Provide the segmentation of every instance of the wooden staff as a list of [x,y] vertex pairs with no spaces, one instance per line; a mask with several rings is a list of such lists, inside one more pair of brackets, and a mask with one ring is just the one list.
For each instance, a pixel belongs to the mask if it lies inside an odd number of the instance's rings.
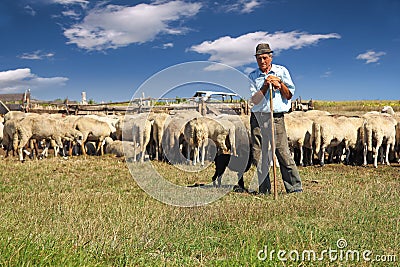
[[276,150],[275,141],[275,130],[273,112],[273,95],[272,90],[273,92],[273,86],[271,82],[269,85],[270,106],[270,110],[271,130],[271,135],[272,133],[271,140],[272,155],[273,163],[273,167],[274,195],[274,199],[277,200],[277,195],[278,197],[277,190],[277,186],[276,169],[276,165],[275,148]]

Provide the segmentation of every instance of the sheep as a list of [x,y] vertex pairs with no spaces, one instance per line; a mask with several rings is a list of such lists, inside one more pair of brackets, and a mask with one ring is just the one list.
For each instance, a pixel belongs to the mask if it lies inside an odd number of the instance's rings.
[[400,164],[400,115],[395,112],[391,106],[384,106],[382,110],[381,111],[382,113],[386,113],[392,116],[397,121],[396,130],[395,152],[395,157]]
[[[69,150],[68,155],[71,156],[72,154],[72,145],[76,143],[81,144],[83,138],[83,134],[78,130],[73,128],[74,122],[80,117],[71,115],[72,116],[66,116],[63,114],[43,114],[38,118],[47,118],[56,120],[58,126],[56,135],[60,136],[63,143],[62,149],[62,155],[65,156],[65,149],[64,142],[67,142],[69,146]],[[47,152],[50,146],[52,146],[56,155],[58,154],[60,147],[52,137],[49,137],[46,144],[44,149],[39,157],[47,156]],[[35,147],[35,151],[37,152],[37,143],[34,143]],[[37,139],[33,138],[32,141]],[[41,140],[36,140],[39,141]]]
[[[4,117],[3,140],[3,146],[6,150],[6,157],[8,157],[9,153],[9,151],[13,150],[13,155],[18,149],[18,135],[16,130],[16,126],[21,119],[27,117],[35,117],[39,116],[39,114],[33,113],[27,113],[16,111],[9,111]],[[30,154],[28,151],[24,150],[26,154]]]
[[365,134],[364,143],[364,161],[363,165],[367,165],[367,151],[373,152],[373,157],[374,161],[373,164],[376,169],[377,167],[378,154],[380,150],[382,155],[382,144],[386,143],[386,151],[384,161],[387,165],[390,165],[389,158],[389,154],[390,150],[394,148],[396,136],[396,130],[397,122],[391,115],[387,114],[373,114],[370,113],[363,116],[366,120],[364,127]]
[[201,114],[198,112],[189,110],[184,112],[175,112],[169,116],[166,120],[164,124],[164,133],[162,137],[162,143],[163,151],[165,159],[171,163],[176,163],[184,161],[184,157],[181,153],[184,141],[184,127],[187,122],[194,118],[201,117]]
[[4,122],[4,125],[8,120],[15,119],[19,119],[26,116],[27,114],[31,114],[32,113],[27,113],[19,111],[10,111],[6,113],[3,118]]
[[250,125],[250,115],[232,115],[222,114],[216,117],[217,121],[220,119],[228,120],[235,125],[235,140],[236,156],[231,154],[227,154],[221,153],[216,155],[214,160],[215,164],[215,172],[212,178],[213,184],[215,187],[219,187],[221,184],[221,178],[227,167],[231,170],[237,172],[238,178],[238,183],[239,187],[235,190],[245,191],[243,181],[243,174],[250,168],[252,164],[256,164],[254,157],[251,140]]
[[[353,147],[357,144],[358,133],[360,128],[363,124],[363,120],[351,120],[344,116],[322,116],[324,117],[314,118],[313,127],[313,131],[315,146],[315,152],[319,155],[320,165],[323,166],[324,164],[324,157],[325,151],[327,147],[333,148],[339,145],[343,142],[345,146],[346,151],[346,155],[350,157],[350,151],[349,153],[350,145]],[[346,157],[346,162],[349,163],[349,158]],[[332,158],[333,154],[332,152],[329,158]]]
[[162,137],[164,133],[164,126],[169,116],[169,114],[165,113],[152,113],[151,115],[150,113],[150,118],[154,120],[152,127],[152,136],[155,143],[155,158],[158,159],[163,155],[162,148]]
[[116,157],[120,157],[124,156],[122,141],[118,140],[114,140],[110,137],[106,137],[105,140],[105,154],[112,154],[116,156]]
[[140,151],[140,161],[144,163],[144,159],[146,147],[150,140],[151,134],[151,128],[154,121],[155,120],[151,120],[151,121],[147,119],[147,114],[138,114],[141,115],[145,115],[143,116],[138,116],[138,118],[135,118],[135,122],[133,126],[132,130],[134,149],[134,161],[136,161],[136,155],[137,155],[136,151],[137,145],[135,144],[139,143]]
[[297,117],[306,117],[311,119],[316,118],[323,116],[328,116],[332,115],[331,113],[327,111],[317,110],[310,110],[306,111],[294,111],[290,113],[292,116]]
[[397,114],[396,114],[391,106],[384,106],[381,111],[382,113],[386,113],[391,115],[394,116],[398,117]]
[[397,122],[396,129],[396,138],[397,154],[397,162],[400,163],[399,151],[400,141],[400,122]]
[[18,137],[14,135],[17,135],[16,126],[17,120],[9,120],[5,122],[3,129],[3,138],[2,142],[3,146],[6,151],[6,153],[5,157],[8,157],[9,153],[9,151],[13,151],[13,156],[16,151],[17,151],[18,143]]
[[[149,114],[145,113],[140,114],[136,114],[132,115],[128,114],[124,117],[122,128],[122,141],[128,141],[134,143],[133,150],[134,156],[133,161],[136,161],[137,155],[139,155],[139,160],[144,163],[145,151],[147,146],[150,140],[151,136],[151,128],[154,120],[149,120]],[[136,152],[138,144],[140,148],[138,153]]]
[[230,152],[232,155],[237,156],[236,147],[236,125],[230,120],[226,118],[216,118],[216,121],[222,125],[223,127],[227,132],[227,137],[229,138]]
[[[300,158],[299,162],[302,166],[306,166],[307,160],[312,165],[312,160],[311,156],[313,152],[312,146],[313,138],[314,138],[313,133],[313,121],[307,117],[296,117],[295,115],[287,114],[285,117],[285,126],[288,138],[289,145],[292,149],[296,148],[299,149],[300,154]],[[303,148],[306,148],[310,150],[309,157],[306,159],[303,154]]]
[[81,146],[82,152],[85,156],[86,154],[84,145],[86,141],[97,141],[97,146],[96,150],[97,154],[104,155],[103,144],[104,146],[104,138],[111,135],[111,130],[108,123],[92,118],[88,117],[81,117],[75,120],[73,125],[73,129],[75,129],[81,132],[83,136],[82,135]]
[[[188,144],[187,157],[187,161],[190,162],[190,155],[191,149],[194,149],[193,161],[193,165],[196,165],[197,161],[199,161],[203,167],[204,166],[205,148],[208,143],[208,128],[206,123],[198,118],[194,118],[185,124],[184,129],[184,138]],[[201,149],[201,153],[202,157],[200,162],[199,158],[199,151]]]
[[[16,131],[18,135],[18,146],[19,158],[22,163],[24,161],[22,151],[23,148],[31,138],[40,139],[53,139],[56,145],[55,150],[55,155],[57,155],[58,149],[63,147],[62,138],[66,138],[66,132],[71,133],[65,128],[65,124],[62,123],[62,121],[53,119],[46,116],[28,117],[21,118],[16,124]],[[79,132],[75,131],[68,138],[78,139],[82,136],[81,134],[74,136]],[[63,157],[65,155],[63,149]]]
[[224,127],[218,120],[212,119],[208,117],[199,117],[201,118],[197,118],[202,121],[207,125],[208,129],[208,133],[209,139],[210,139],[215,143],[217,150],[217,154],[223,153],[227,153],[229,149],[228,148],[226,144],[227,137],[229,136],[229,130],[224,128]]
[[346,152],[346,165],[350,164],[351,150],[356,151],[361,151],[363,148],[364,142],[363,144],[364,138],[364,129],[365,119],[358,117],[339,117],[339,121],[344,120],[342,127],[346,128],[345,134],[343,142],[344,144],[344,148]]
[[3,131],[4,127],[3,122],[0,122],[0,144],[2,147],[3,143]]
[[109,135],[115,139],[116,139],[117,131],[116,127],[118,122],[121,118],[122,117],[116,116],[111,116],[99,114],[91,114],[83,116],[93,118],[100,121],[106,122],[110,128],[111,134]]

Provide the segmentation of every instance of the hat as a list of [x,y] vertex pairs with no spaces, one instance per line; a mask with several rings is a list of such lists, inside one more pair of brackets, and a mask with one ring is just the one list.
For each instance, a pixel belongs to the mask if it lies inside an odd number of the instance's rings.
[[269,53],[273,53],[273,52],[270,48],[269,44],[267,43],[261,43],[257,45],[256,50],[256,54],[254,55],[257,55]]

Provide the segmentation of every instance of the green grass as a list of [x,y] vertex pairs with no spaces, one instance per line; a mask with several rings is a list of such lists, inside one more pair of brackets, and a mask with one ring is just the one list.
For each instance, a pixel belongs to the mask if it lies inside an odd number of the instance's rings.
[[[22,164],[13,159],[0,159],[0,266],[320,266],[373,266],[365,262],[347,262],[311,261],[297,262],[289,261],[284,264],[277,259],[260,261],[256,254],[266,246],[271,250],[313,250],[317,252],[336,247],[336,240],[346,238],[350,250],[371,250],[376,254],[397,255],[397,264],[399,260],[400,207],[400,166],[358,167],[335,165],[299,168],[305,190],[303,194],[284,195],[281,179],[278,184],[279,194],[277,201],[271,196],[255,196],[247,194],[230,193],[219,200],[206,206],[189,208],[169,206],[154,199],[139,188],[122,160],[106,156],[102,157],[75,157],[65,160],[52,158],[41,161],[28,161]],[[213,170],[208,169],[199,173],[185,173],[163,163],[155,163],[158,172],[167,172],[170,180],[187,184],[209,181]],[[250,184],[251,174],[245,177],[246,184]],[[387,263],[380,266],[396,266],[395,263]]]
[[391,106],[395,112],[400,112],[400,100],[370,100],[348,101],[332,101],[314,100],[314,105],[315,109],[328,111],[334,114],[351,115],[360,115],[366,112],[373,111],[381,111],[384,106]]

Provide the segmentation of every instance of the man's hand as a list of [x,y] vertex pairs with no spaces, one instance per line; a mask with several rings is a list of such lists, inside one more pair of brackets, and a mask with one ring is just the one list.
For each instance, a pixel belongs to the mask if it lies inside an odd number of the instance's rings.
[[273,75],[269,75],[266,79],[265,81],[265,85],[266,85],[268,89],[270,83],[271,84],[272,84],[275,90],[280,90],[282,86],[281,83],[281,79],[278,77]]

